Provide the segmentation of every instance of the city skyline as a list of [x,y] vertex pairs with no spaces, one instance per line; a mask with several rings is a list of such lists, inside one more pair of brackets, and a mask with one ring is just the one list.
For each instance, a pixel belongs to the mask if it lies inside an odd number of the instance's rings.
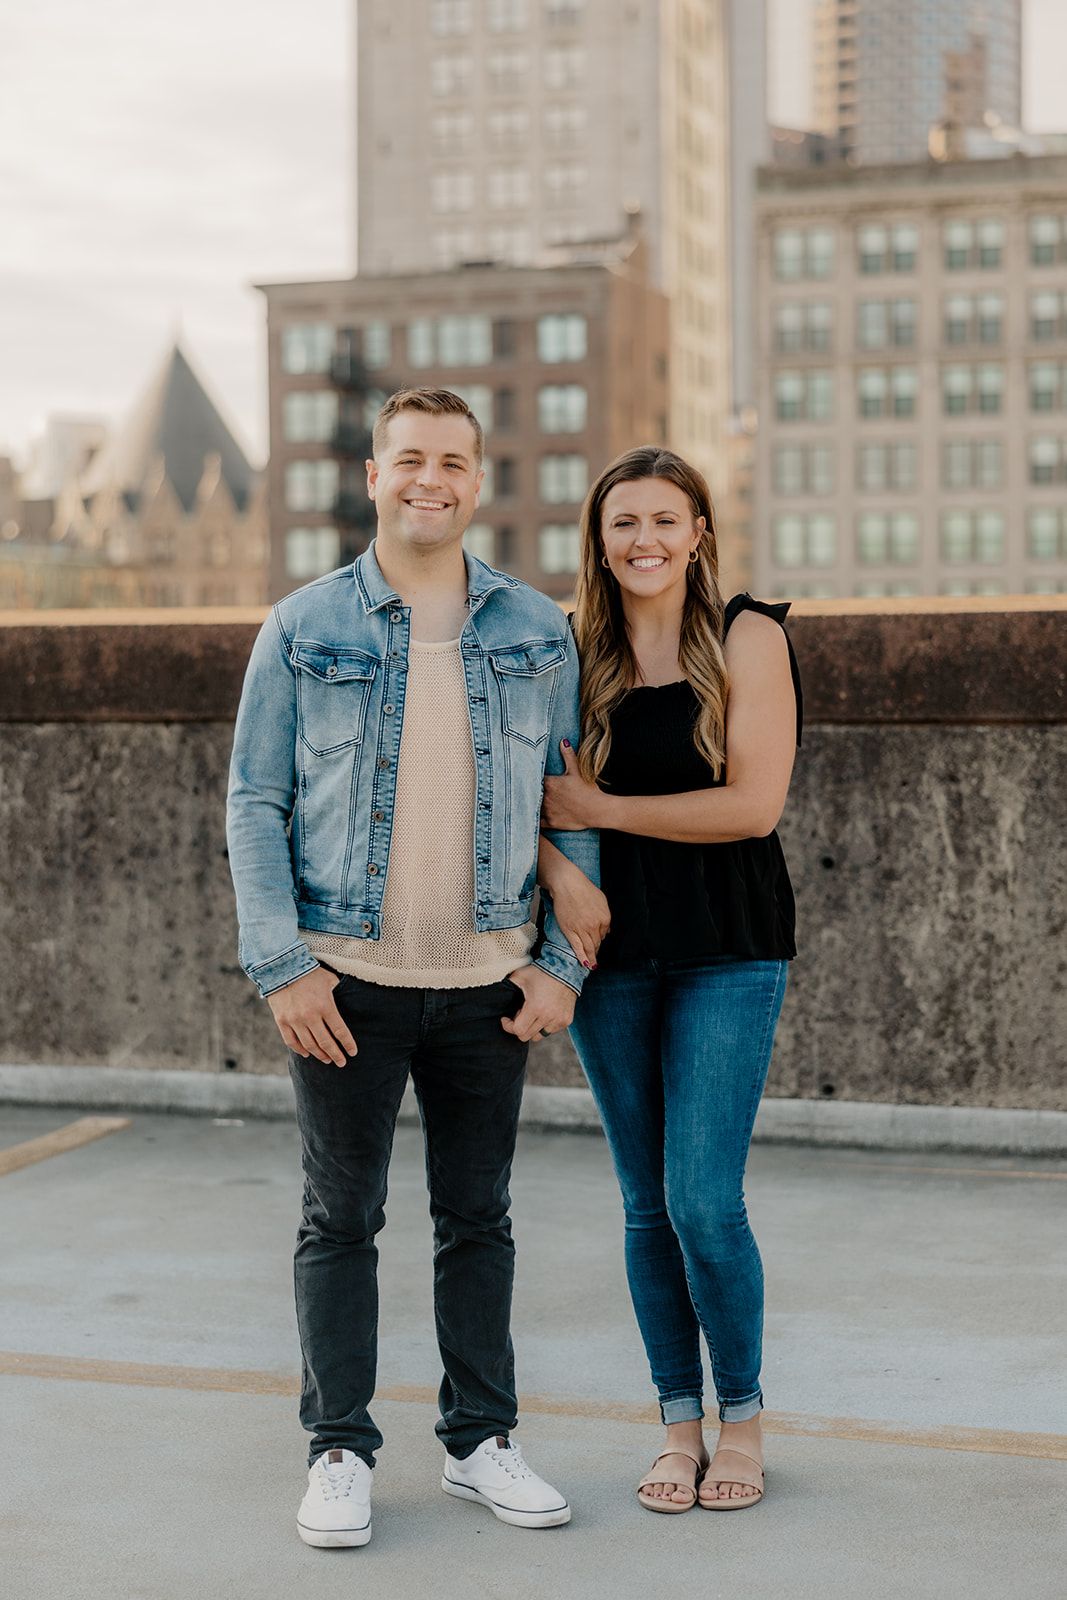
[[[92,413],[115,425],[179,328],[254,460],[263,461],[266,448],[266,363],[262,311],[253,280],[342,276],[351,272],[351,20],[349,0],[322,0],[309,12],[278,0],[209,9],[205,0],[188,0],[178,20],[170,9],[103,0],[88,12],[74,0],[43,0],[31,11],[0,8],[0,268],[0,450],[24,460],[28,441],[50,413]],[[769,98],[772,121],[803,124],[811,119],[809,0],[769,0]],[[1024,15],[1024,122],[1037,132],[1067,127],[1067,105],[1056,83],[1056,63],[1067,48],[1067,19],[1053,0],[1026,0]]]

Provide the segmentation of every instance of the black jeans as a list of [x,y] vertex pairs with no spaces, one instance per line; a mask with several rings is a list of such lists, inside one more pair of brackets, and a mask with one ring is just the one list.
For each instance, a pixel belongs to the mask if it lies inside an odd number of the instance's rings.
[[387,987],[344,975],[333,993],[359,1050],[343,1069],[290,1053],[305,1176],[303,1208],[295,1258],[296,1305],[303,1359],[300,1421],[311,1434],[310,1460],[329,1448],[348,1448],[371,1464],[383,1438],[368,1414],[376,1379],[378,1305],[376,1236],[382,1228],[394,1127],[408,1073],[412,1076],[423,1122],[430,1210],[434,1226],[434,1289],[437,1338],[444,1368],[437,1433],[451,1455],[464,1458],[489,1436],[514,1429],[517,1418],[510,1322],[514,1250],[511,1235],[508,1190],[528,1046],[503,1030],[500,1019],[517,1011],[522,993],[509,981],[472,989],[437,990]]

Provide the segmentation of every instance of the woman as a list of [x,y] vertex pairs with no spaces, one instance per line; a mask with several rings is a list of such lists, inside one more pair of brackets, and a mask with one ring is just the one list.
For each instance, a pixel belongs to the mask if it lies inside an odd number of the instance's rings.
[[[623,454],[600,475],[583,508],[581,565],[573,624],[582,663],[582,738],[577,754],[565,747],[566,774],[545,780],[544,823],[552,829],[600,828],[603,896],[545,839],[540,874],[573,945],[592,968],[571,1031],[605,1128],[624,1201],[627,1276],[666,1427],[665,1449],[638,1487],[640,1504],[659,1513],[750,1508],[762,1497],[761,1405],[762,1265],[746,1216],[743,1182],[749,1139],[766,1075],[793,942],[794,901],[775,828],[786,798],[800,725],[800,682],[782,620],[789,606],[765,606],[742,594],[724,608],[718,589],[714,520],[707,486],[700,473],[669,451],[649,446]],[[712,1458],[703,1440],[701,1330],[708,1347],[722,1429]],[[610,931],[596,953],[610,911]]]

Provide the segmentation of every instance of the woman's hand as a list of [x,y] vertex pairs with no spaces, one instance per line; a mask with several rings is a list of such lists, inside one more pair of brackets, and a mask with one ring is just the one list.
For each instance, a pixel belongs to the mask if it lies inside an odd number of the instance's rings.
[[599,888],[543,835],[539,847],[537,881],[551,896],[556,921],[579,961],[590,970],[596,966],[597,951],[610,926],[610,912],[607,900]]
[[575,831],[603,826],[606,796],[596,785],[587,783],[580,773],[575,752],[568,741],[563,741],[560,746],[565,766],[565,773],[559,777],[545,776],[542,808],[542,825],[564,831]]

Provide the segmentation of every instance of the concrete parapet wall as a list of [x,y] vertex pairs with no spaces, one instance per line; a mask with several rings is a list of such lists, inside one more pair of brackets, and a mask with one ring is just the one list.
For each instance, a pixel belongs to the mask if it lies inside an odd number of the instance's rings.
[[[801,953],[793,969],[767,1093],[773,1097],[1066,1111],[1067,851],[1062,820],[1067,782],[1067,603],[1042,600],[799,603],[790,624],[804,677],[808,727],[781,833],[797,891]],[[158,613],[0,618],[0,958],[3,974],[0,1062],[267,1074],[285,1071],[270,1014],[239,969],[222,816],[231,719],[259,613]],[[544,1087],[581,1083],[570,1047],[560,1038],[535,1047],[530,1076]]]

